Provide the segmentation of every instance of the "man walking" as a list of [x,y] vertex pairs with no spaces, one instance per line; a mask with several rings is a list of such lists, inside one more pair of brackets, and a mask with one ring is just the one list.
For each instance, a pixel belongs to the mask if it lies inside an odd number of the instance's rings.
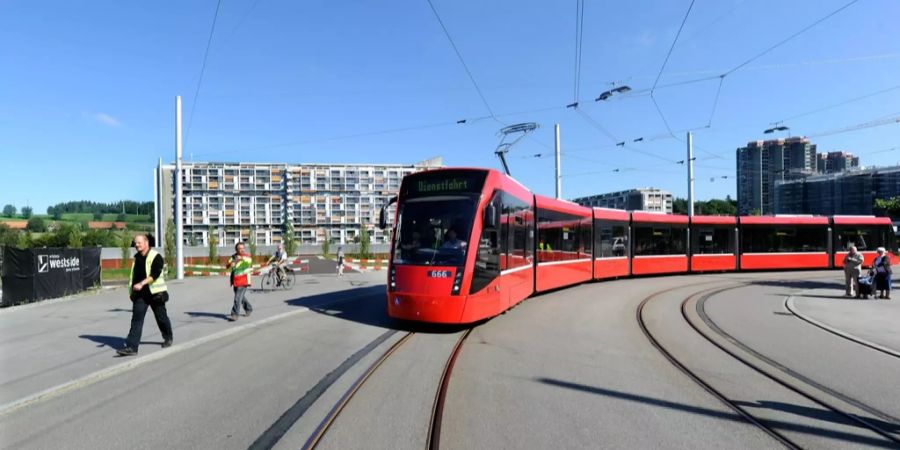
[[236,251],[228,262],[226,268],[231,268],[231,282],[234,292],[234,305],[231,314],[228,318],[229,321],[237,321],[240,311],[242,305],[246,316],[249,317],[253,310],[252,306],[246,298],[246,291],[251,284],[250,276],[252,269],[252,257],[244,251],[244,243],[238,242],[235,247]]
[[848,248],[849,253],[845,256],[843,265],[845,276],[845,295],[849,297],[859,294],[859,281],[858,281],[861,271],[864,258],[862,254],[858,253],[856,246],[851,244]]
[[339,277],[343,277],[344,265],[344,256],[343,247],[339,246],[337,254],[337,272]]
[[148,238],[144,235],[137,235],[134,239],[134,245],[137,251],[134,257],[129,284],[129,296],[133,304],[131,327],[124,347],[116,351],[119,355],[124,356],[136,355],[140,344],[144,319],[148,308],[152,308],[155,318],[163,339],[162,348],[172,346],[173,336],[171,323],[168,317],[165,304],[169,298],[164,277],[165,262],[162,256],[156,251],[150,248]]

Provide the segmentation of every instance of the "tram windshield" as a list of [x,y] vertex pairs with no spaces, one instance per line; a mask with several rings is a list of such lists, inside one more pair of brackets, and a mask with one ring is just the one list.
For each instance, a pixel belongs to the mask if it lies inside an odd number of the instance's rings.
[[395,241],[394,264],[461,266],[465,263],[478,195],[435,196],[409,199],[401,204],[398,210],[398,224]]

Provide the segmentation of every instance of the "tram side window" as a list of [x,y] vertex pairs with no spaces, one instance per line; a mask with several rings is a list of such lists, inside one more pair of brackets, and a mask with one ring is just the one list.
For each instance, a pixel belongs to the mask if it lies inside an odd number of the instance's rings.
[[598,258],[611,257],[620,257],[627,256],[628,252],[628,237],[626,224],[622,223],[603,221],[597,221],[595,226],[594,237],[596,254]]
[[[502,207],[500,194],[496,193],[482,215],[482,233],[479,240],[470,293],[476,293],[485,287],[500,274],[500,255],[502,226],[501,217]],[[489,216],[492,211],[494,216]]]
[[693,236],[692,250],[693,254],[727,254],[734,253],[734,233],[732,228],[728,227],[707,227],[705,228],[696,228],[694,238]]
[[561,240],[560,249],[562,254],[560,259],[577,259],[578,255],[579,239],[579,226],[578,221],[572,220],[568,220],[563,223],[561,234]]
[[888,229],[885,227],[838,227],[835,232],[835,250],[840,251],[847,251],[851,244],[855,245],[859,251],[873,251],[880,247],[890,248],[888,237]]
[[657,255],[684,255],[686,246],[686,227],[675,227],[662,225],[664,226],[634,226],[634,256]]
[[504,193],[503,197],[504,213],[509,229],[507,243],[507,263],[506,268],[513,268],[530,264],[530,259],[532,255],[533,237],[532,226],[533,228],[533,214],[528,204],[511,195]]
[[802,252],[825,252],[827,243],[827,229],[821,226],[773,227],[748,227],[743,228],[743,251],[749,253],[779,253]]
[[538,222],[538,241],[537,246],[539,262],[567,260],[578,258],[579,240],[579,224],[582,219],[574,215],[539,209],[537,218]]
[[579,253],[578,258],[590,258],[592,254],[592,245],[593,241],[592,236],[592,219],[588,218],[579,222]]

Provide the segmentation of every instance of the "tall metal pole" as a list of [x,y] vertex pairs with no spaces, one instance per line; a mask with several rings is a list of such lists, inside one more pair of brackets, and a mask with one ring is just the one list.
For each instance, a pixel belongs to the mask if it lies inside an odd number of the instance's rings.
[[161,248],[160,235],[159,216],[158,211],[158,167],[153,170],[153,186],[154,190],[153,203],[154,229],[155,247]]
[[560,128],[559,124],[555,124],[555,184],[556,188],[555,192],[556,196],[556,199],[561,199],[561,176],[560,172],[561,168],[560,157]]
[[693,156],[692,139],[692,135],[689,131],[687,134],[687,153],[688,175],[688,216],[694,216],[694,181],[693,164],[694,160]]
[[175,178],[176,186],[175,213],[176,235],[176,278],[181,281],[184,278],[183,219],[183,207],[182,158],[183,154],[182,141],[182,105],[181,96],[176,96],[176,169]]

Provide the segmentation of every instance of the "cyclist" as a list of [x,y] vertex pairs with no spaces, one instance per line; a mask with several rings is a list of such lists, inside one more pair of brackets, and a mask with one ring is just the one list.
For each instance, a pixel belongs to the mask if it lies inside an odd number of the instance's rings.
[[276,274],[277,280],[277,285],[280,286],[285,277],[285,271],[284,267],[287,263],[288,258],[281,244],[279,244],[276,253],[267,261],[267,265],[269,264],[273,265]]

